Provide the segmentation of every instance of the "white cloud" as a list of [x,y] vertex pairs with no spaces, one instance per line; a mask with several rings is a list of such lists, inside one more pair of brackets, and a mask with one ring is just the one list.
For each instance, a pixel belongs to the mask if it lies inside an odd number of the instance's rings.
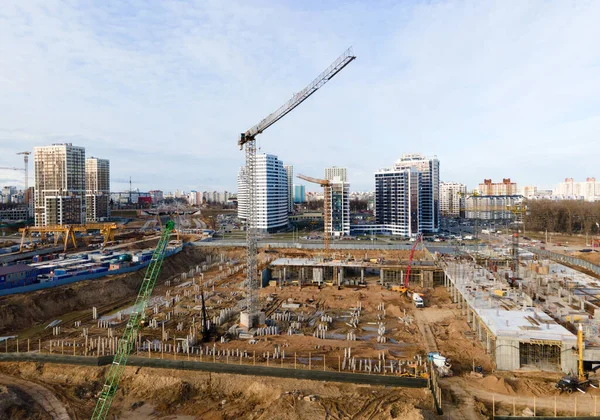
[[[237,150],[236,137],[297,92],[352,43],[359,58],[312,98],[260,137],[261,148],[296,166],[296,171],[319,176],[326,165],[347,166],[354,189],[371,189],[374,169],[390,165],[401,153],[419,151],[440,157],[443,179],[476,184],[483,178],[511,177],[520,183],[550,187],[566,176],[581,178],[593,175],[600,155],[596,146],[600,104],[600,53],[595,44],[600,37],[600,28],[595,21],[600,12],[599,2],[430,2],[397,5],[371,2],[307,4],[303,3],[194,1],[129,2],[109,1],[83,6],[80,2],[14,1],[3,2],[0,20],[0,166],[21,165],[21,159],[14,153],[52,142],[69,141],[87,147],[87,153],[111,159],[114,179],[135,178],[140,188],[189,188],[208,183],[217,188],[235,189],[238,166],[243,163],[243,154]],[[0,172],[0,183],[15,176]]]

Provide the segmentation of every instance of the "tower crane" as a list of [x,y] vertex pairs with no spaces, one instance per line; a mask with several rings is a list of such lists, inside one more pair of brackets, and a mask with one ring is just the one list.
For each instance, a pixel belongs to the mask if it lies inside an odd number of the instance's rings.
[[331,214],[331,182],[328,180],[309,177],[304,175],[298,174],[297,177],[308,182],[319,184],[324,190],[324,249],[329,251],[330,245],[330,237],[332,229]]
[[519,227],[523,222],[523,214],[528,214],[528,206],[519,202],[514,205],[508,205],[507,208],[513,215],[513,223],[512,246],[513,268],[513,277],[510,282],[512,286],[516,286],[516,280],[519,279],[519,262],[520,264],[519,255]]
[[25,179],[24,186],[25,191],[29,190],[28,189],[28,162],[29,156],[32,152],[25,151],[24,152],[20,152],[16,154],[19,155],[23,155],[24,157],[24,175]]
[[24,155],[24,168],[10,167],[0,167],[0,169],[5,170],[23,171],[24,173],[24,192],[25,196],[27,194],[28,186],[28,158],[31,153],[26,151],[24,152],[20,152],[16,154],[19,155]]
[[241,151],[245,145],[247,200],[246,229],[247,255],[247,282],[248,288],[246,318],[242,323],[250,328],[257,324],[259,319],[258,300],[257,294],[258,290],[257,261],[256,194],[256,137],[285,116],[307,99],[330,80],[345,67],[356,58],[350,47],[340,56],[323,72],[308,85],[275,111],[267,116],[256,125],[241,134],[238,143]]

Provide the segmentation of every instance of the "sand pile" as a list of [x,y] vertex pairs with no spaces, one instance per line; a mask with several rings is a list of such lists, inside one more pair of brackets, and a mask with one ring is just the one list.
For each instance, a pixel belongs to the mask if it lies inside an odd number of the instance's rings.
[[478,383],[482,388],[495,393],[515,395],[516,393],[512,386],[505,381],[504,378],[499,378],[493,375],[489,375],[482,379],[477,380]]

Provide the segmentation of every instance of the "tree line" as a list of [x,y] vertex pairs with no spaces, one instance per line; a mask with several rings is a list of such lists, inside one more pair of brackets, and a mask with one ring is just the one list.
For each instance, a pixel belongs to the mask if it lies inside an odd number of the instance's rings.
[[527,200],[528,211],[524,218],[524,222],[528,230],[533,230],[542,231],[547,230],[551,232],[571,234],[575,233],[586,234],[599,234],[600,232],[597,223],[600,223],[600,202],[593,202],[570,200],[562,200],[558,201],[546,200]]

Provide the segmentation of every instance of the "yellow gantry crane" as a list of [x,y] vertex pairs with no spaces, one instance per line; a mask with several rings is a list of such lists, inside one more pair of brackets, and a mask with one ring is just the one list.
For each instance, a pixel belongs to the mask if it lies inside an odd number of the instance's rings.
[[317,184],[323,187],[324,195],[324,249],[329,251],[330,247],[330,240],[332,228],[331,216],[331,181],[323,179],[319,179],[299,174],[298,173],[297,177],[308,182]]
[[106,246],[109,242],[114,241],[114,237],[115,231],[120,227],[115,223],[89,223],[82,225],[61,225],[39,226],[31,226],[18,229],[22,234],[20,248],[20,252],[23,252],[25,244],[26,237],[28,237],[31,244],[33,244],[32,233],[39,233],[44,241],[49,233],[54,234],[54,245],[56,246],[61,237],[64,244],[64,252],[66,252],[70,240],[76,250],[77,248],[75,237],[75,232],[87,232],[91,230],[99,230],[104,238],[103,246]]

